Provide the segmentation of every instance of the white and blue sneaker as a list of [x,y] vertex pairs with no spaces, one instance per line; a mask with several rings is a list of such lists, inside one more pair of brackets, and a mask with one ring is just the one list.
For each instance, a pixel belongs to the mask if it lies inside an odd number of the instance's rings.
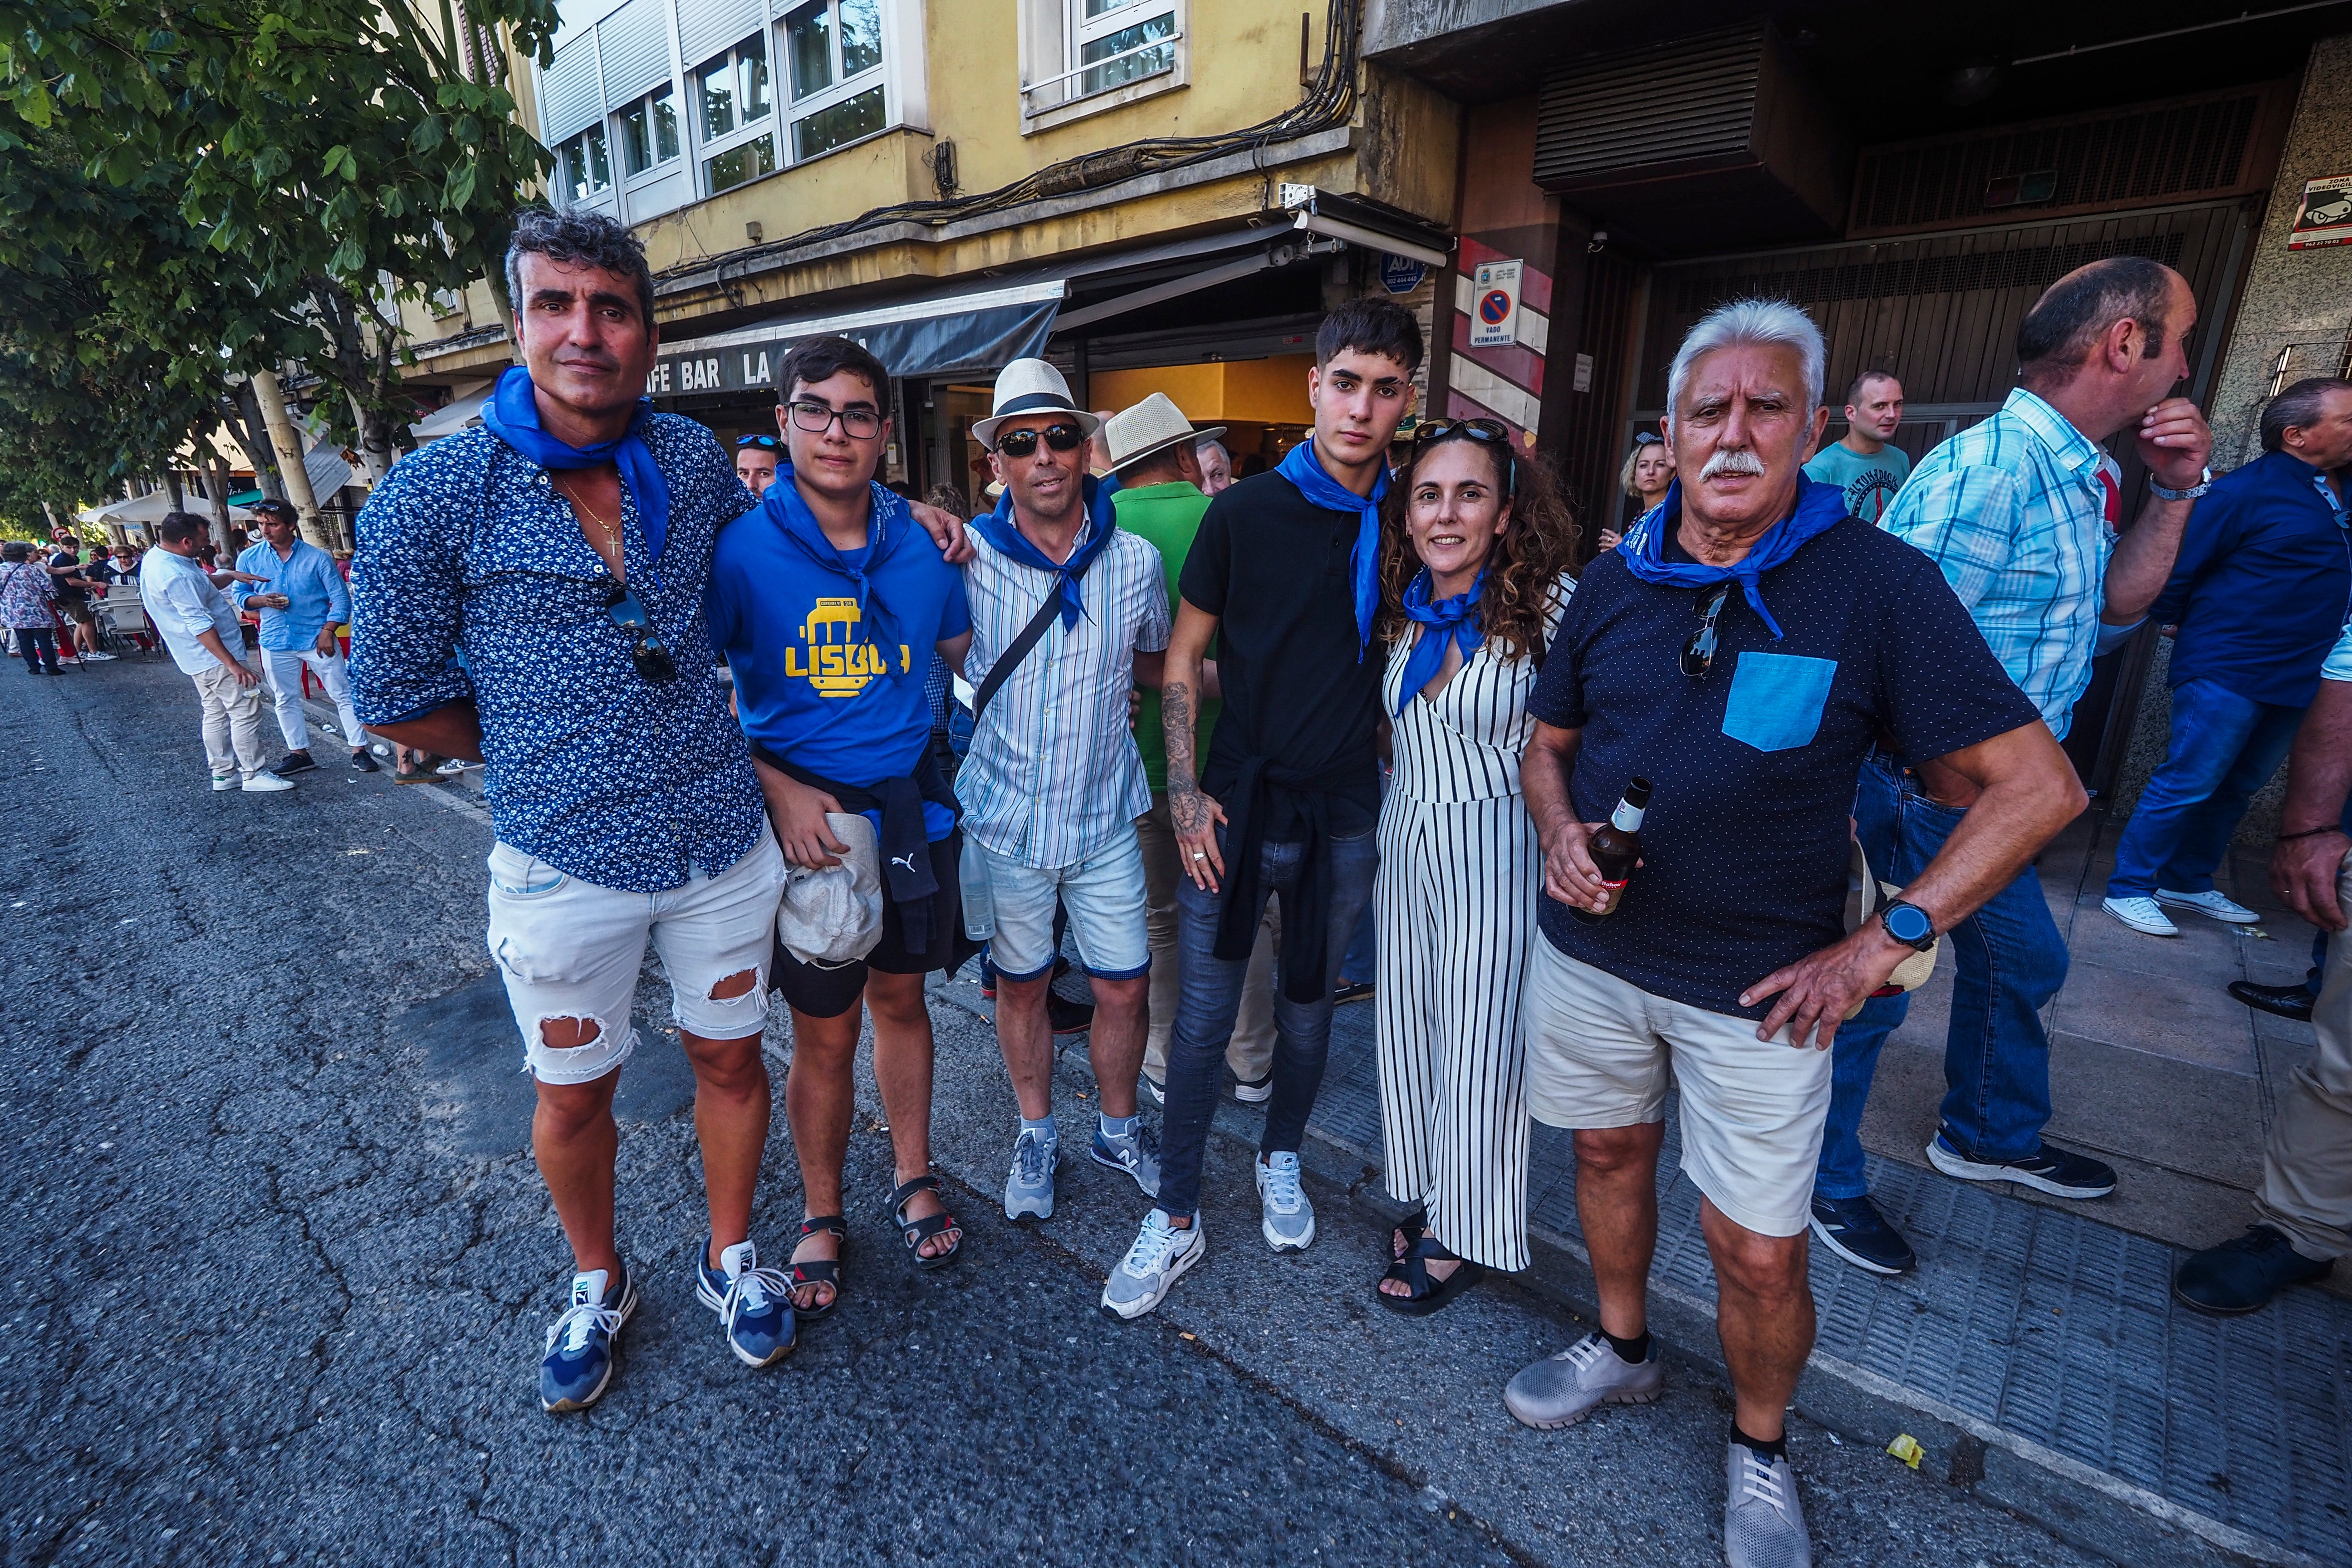
[[749,1239],[722,1249],[720,1268],[708,1266],[708,1244],[698,1256],[697,1299],[719,1316],[730,1352],[744,1364],[756,1368],[772,1365],[794,1349],[796,1332],[795,1317],[791,1302],[791,1284],[781,1270],[757,1268],[754,1244]]
[[1049,1140],[1032,1130],[1024,1130],[1019,1134],[1004,1193],[1004,1208],[1008,1221],[1030,1217],[1042,1220],[1050,1219],[1055,1208],[1055,1175],[1059,1161],[1058,1139]]
[[623,1265],[617,1283],[611,1280],[606,1270],[597,1269],[574,1274],[568,1308],[546,1331],[545,1352],[540,1373],[540,1392],[543,1409],[551,1415],[584,1409],[595,1403],[606,1389],[614,1368],[619,1331],[636,1309],[638,1299],[632,1278]]
[[1204,1226],[1197,1214],[1190,1228],[1175,1229],[1165,1211],[1156,1207],[1149,1212],[1129,1251],[1109,1273],[1099,1306],[1105,1316],[1131,1321],[1154,1310],[1174,1281],[1205,1255]]
[[1091,1155],[1096,1163],[1129,1173],[1147,1196],[1157,1197],[1160,1184],[1160,1148],[1157,1133],[1139,1118],[1134,1132],[1118,1137],[1105,1133],[1098,1122],[1091,1141]]
[[1262,1155],[1255,1163],[1255,1181],[1262,1205],[1262,1234],[1275,1251],[1304,1250],[1313,1241],[1316,1230],[1314,1212],[1300,1184],[1300,1161],[1296,1152],[1281,1152]]

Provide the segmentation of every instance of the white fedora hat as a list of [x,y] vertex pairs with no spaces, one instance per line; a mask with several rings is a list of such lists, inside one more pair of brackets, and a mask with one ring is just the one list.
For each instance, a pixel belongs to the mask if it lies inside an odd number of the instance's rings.
[[1118,413],[1104,423],[1104,435],[1109,450],[1111,469],[1118,472],[1139,461],[1182,443],[1207,440],[1224,434],[1224,426],[1195,429],[1181,410],[1165,394],[1154,392],[1138,404]]
[[1091,414],[1076,407],[1062,373],[1045,359],[1023,358],[1011,361],[999,374],[994,384],[992,416],[972,426],[971,437],[983,447],[993,448],[996,429],[1007,419],[1043,412],[1071,415],[1087,436],[1092,437],[1101,423]]

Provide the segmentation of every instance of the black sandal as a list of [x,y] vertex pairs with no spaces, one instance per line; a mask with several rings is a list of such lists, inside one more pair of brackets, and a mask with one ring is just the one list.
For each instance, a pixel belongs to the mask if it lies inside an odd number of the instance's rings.
[[[813,1322],[828,1316],[842,1300],[841,1254],[845,1254],[847,1231],[844,1216],[831,1215],[803,1218],[794,1247],[814,1235],[829,1233],[838,1239],[836,1258],[792,1263],[789,1277],[795,1295],[794,1312],[799,1322]],[[803,1286],[829,1285],[833,1293],[821,1305],[803,1309],[797,1305],[797,1289]]]
[[924,1242],[952,1229],[961,1231],[951,1214],[943,1209],[940,1214],[918,1219],[908,1219],[904,1211],[913,1196],[925,1190],[940,1193],[940,1184],[936,1177],[927,1173],[897,1186],[887,1200],[891,1219],[900,1227],[902,1238],[918,1268],[929,1270],[948,1267],[960,1258],[962,1236],[959,1233],[954,1243],[946,1252],[926,1257],[919,1250]]
[[[1404,1281],[1412,1293],[1401,1297],[1377,1289],[1375,1292],[1383,1306],[1403,1316],[1427,1316],[1444,1308],[1483,1274],[1483,1268],[1453,1253],[1424,1230],[1403,1258],[1392,1264],[1382,1278]],[[1459,1266],[1443,1280],[1432,1280],[1426,1265],[1433,1261],[1455,1261]]]
[[[1425,1208],[1417,1208],[1392,1226],[1390,1240],[1392,1267],[1402,1261],[1430,1229]],[[1396,1250],[1400,1235],[1403,1238],[1404,1251]]]

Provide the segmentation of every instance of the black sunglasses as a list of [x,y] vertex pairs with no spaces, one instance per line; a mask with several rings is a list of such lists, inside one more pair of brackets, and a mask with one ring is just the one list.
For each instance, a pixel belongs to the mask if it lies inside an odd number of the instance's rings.
[[[1067,453],[1084,445],[1089,439],[1083,428],[1074,423],[1057,422],[1046,426],[1042,433],[1045,444],[1055,452]],[[992,445],[1003,457],[1026,458],[1035,451],[1040,433],[1033,430],[1018,430],[1001,434]]]
[[855,439],[871,439],[878,431],[882,416],[871,408],[835,409],[824,402],[813,398],[793,401],[789,405],[793,425],[804,432],[823,434],[838,419],[845,435]]
[[1636,448],[1655,444],[1663,444],[1663,437],[1656,433],[1643,431],[1636,433],[1633,438],[1633,444]]
[[1717,618],[1726,602],[1730,584],[1726,582],[1702,593],[1694,608],[1702,618],[1702,624],[1683,649],[1680,658],[1680,668],[1686,677],[1703,677],[1707,673],[1717,647]]
[[676,679],[677,671],[673,656],[631,589],[622,584],[609,589],[605,603],[609,619],[633,639],[629,656],[639,676],[651,684],[665,684]]
[[1484,416],[1456,419],[1425,419],[1413,432],[1413,449],[1417,454],[1423,447],[1449,439],[1467,438],[1495,447],[1501,453],[1506,499],[1515,495],[1517,452],[1508,428],[1500,421]]
[[740,436],[736,443],[739,447],[754,447],[768,450],[775,450],[782,445],[778,437],[761,434]]

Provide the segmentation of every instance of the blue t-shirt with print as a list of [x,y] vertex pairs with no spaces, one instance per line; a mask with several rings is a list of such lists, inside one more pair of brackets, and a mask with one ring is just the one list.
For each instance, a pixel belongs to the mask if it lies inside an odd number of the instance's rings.
[[1891,445],[1866,458],[1840,442],[1826,447],[1804,465],[1804,475],[1817,482],[1832,485],[1843,490],[1848,511],[1868,522],[1877,523],[1911,469],[1909,456]]
[[[1538,921],[1557,949],[1659,995],[1722,1014],[1761,1019],[1770,1005],[1742,1009],[1738,995],[1769,973],[1842,938],[1851,812],[1864,755],[1883,732],[1911,757],[1937,757],[2038,721],[2038,711],[2009,679],[1935,564],[1921,552],[1851,516],[1815,537],[1759,579],[1761,595],[1785,634],[1777,644],[1735,584],[1724,598],[1714,659],[1703,677],[1682,674],[1679,659],[1712,590],[1642,582],[1614,551],[1596,560],[1567,607],[1528,708],[1542,723],[1582,731],[1570,786],[1580,821],[1606,820],[1630,778],[1648,777],[1654,789],[1641,832],[1643,857],[1613,913],[1586,923],[1546,895]],[[1672,531],[1664,542],[1668,562],[1691,561]]]
[[[814,774],[865,789],[913,773],[929,743],[931,717],[924,683],[935,645],[971,629],[961,577],[896,497],[877,488],[876,513],[887,513],[876,542],[839,556],[868,578],[865,606],[854,580],[813,560],[764,508],[746,513],[720,533],[705,602],[711,640],[734,671],[740,723],[747,736]],[[877,603],[897,627],[895,644],[885,647],[875,641]],[[935,840],[952,827],[952,814],[926,803]]]

